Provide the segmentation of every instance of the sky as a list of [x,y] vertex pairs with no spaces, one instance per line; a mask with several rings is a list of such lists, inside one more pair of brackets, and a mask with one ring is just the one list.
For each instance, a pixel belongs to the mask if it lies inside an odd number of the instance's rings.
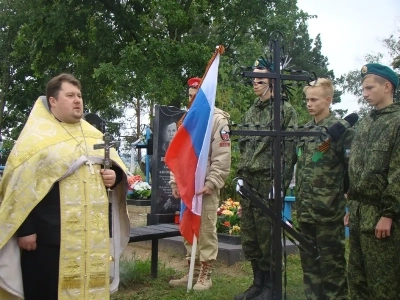
[[[390,64],[389,56],[383,45],[382,40],[399,31],[400,29],[400,0],[325,0],[297,0],[299,8],[312,15],[317,15],[317,17],[308,21],[308,29],[311,38],[315,38],[317,34],[321,34],[322,46],[322,54],[328,57],[329,65],[328,67],[334,71],[336,77],[356,69],[360,69],[365,62],[363,58],[367,54],[375,54],[379,52],[383,53],[384,57],[381,63]],[[334,109],[348,109],[348,113],[358,110],[357,100],[354,96],[346,94],[342,98],[342,102],[333,106]]]

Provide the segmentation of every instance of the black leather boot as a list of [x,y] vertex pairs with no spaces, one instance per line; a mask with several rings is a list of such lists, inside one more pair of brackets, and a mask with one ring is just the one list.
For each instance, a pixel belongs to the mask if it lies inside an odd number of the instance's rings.
[[264,283],[263,276],[264,272],[259,269],[258,267],[258,263],[255,261],[251,261],[251,263],[253,271],[253,284],[243,293],[235,296],[233,300],[248,300],[252,299],[261,293],[262,291],[263,281]]
[[260,293],[253,298],[250,299],[254,300],[271,300],[273,299],[272,292],[272,282],[271,278],[270,273],[269,271],[261,271],[263,275],[262,274],[263,281]]

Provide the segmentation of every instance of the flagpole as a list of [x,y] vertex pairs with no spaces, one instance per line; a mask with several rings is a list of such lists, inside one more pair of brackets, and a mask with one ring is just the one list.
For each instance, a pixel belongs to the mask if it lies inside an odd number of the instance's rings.
[[190,264],[189,275],[187,289],[188,293],[192,288],[193,284],[193,278],[195,262],[197,247],[197,238],[195,234],[194,234],[192,247]]

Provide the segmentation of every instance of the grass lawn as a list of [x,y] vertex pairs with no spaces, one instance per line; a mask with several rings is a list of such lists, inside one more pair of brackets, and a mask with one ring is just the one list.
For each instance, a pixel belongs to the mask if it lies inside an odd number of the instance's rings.
[[[186,287],[178,288],[173,288],[169,287],[168,282],[171,278],[176,278],[184,274],[166,266],[161,262],[159,266],[159,277],[155,279],[150,278],[150,261],[132,260],[121,262],[121,283],[119,292],[112,295],[111,300],[140,300],[149,299],[171,300],[186,299],[195,300],[202,299],[206,300],[210,299],[221,300],[227,299],[232,300],[234,296],[246,290],[251,283],[252,279],[252,272],[249,262],[240,262],[230,267],[219,264],[215,265],[212,277],[213,283],[213,287],[208,291],[187,293]],[[287,299],[292,300],[301,300],[305,299],[302,285],[302,274],[299,255],[289,255],[287,259]]]

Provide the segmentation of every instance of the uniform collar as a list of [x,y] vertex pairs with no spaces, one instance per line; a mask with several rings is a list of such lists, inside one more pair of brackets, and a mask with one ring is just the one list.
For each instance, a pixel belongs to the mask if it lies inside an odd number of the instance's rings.
[[255,101],[255,107],[259,109],[263,109],[270,106],[271,100],[273,98],[271,98],[264,100],[260,100],[260,98],[257,98]]
[[320,126],[324,126],[330,121],[335,118],[335,114],[332,112],[330,112],[330,114],[328,116],[321,120],[317,123],[316,123],[314,118],[313,120],[313,124],[316,125]]

